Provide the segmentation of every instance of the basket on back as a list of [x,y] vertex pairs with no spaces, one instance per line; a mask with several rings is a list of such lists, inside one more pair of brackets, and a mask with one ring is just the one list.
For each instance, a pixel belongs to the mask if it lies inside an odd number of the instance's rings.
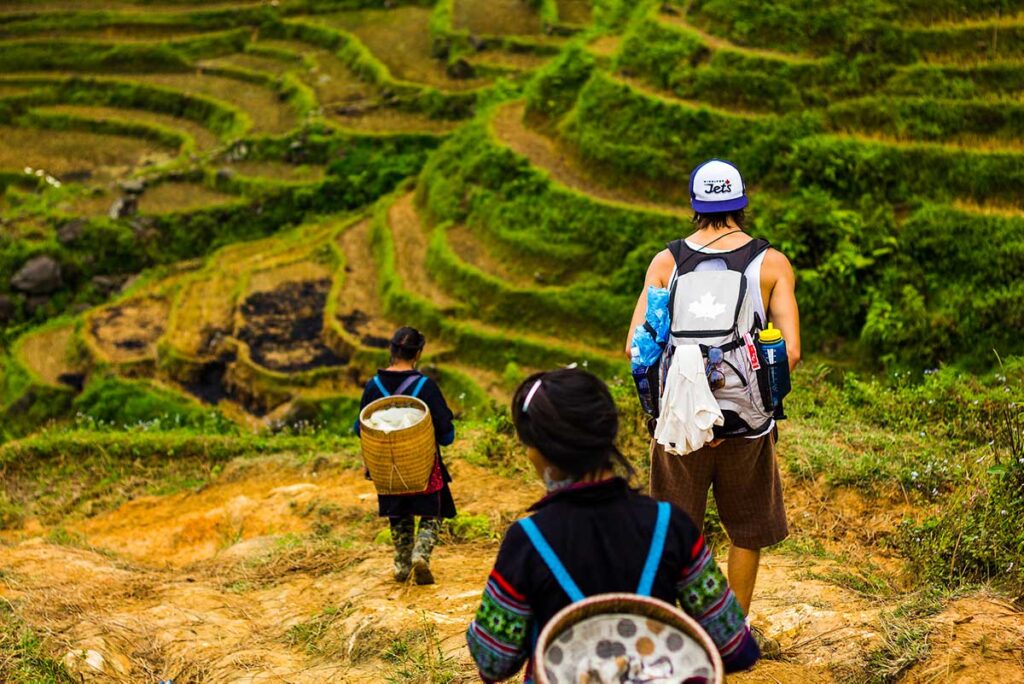
[[[363,459],[378,493],[384,495],[419,493],[427,489],[436,458],[436,443],[432,420],[427,405],[417,398],[409,396],[390,396],[373,401],[360,412],[360,431]],[[423,417],[410,427],[387,432],[378,429],[369,424],[369,419],[375,412],[391,408],[414,408],[423,411]]]
[[535,652],[536,680],[538,684],[575,684],[580,681],[677,683],[682,682],[721,684],[724,680],[724,667],[716,645],[696,621],[677,608],[660,600],[635,594],[611,593],[593,596],[569,605],[558,613],[546,624],[539,637]]

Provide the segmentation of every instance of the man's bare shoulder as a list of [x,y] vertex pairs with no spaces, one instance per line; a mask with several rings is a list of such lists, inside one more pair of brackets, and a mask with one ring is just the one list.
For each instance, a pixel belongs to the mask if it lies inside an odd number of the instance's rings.
[[671,278],[675,268],[675,259],[668,249],[664,249],[654,256],[648,269],[648,281],[665,286]]
[[773,276],[773,280],[779,277],[793,272],[792,264],[788,258],[780,251],[774,248],[769,248],[765,255],[762,270],[762,274],[769,274]]

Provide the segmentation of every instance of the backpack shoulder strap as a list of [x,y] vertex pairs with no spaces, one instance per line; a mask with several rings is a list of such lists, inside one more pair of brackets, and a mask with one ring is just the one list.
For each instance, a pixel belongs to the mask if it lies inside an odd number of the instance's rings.
[[410,395],[411,396],[417,399],[428,379],[426,376],[420,376],[419,380]]
[[390,397],[391,393],[387,391],[380,379],[379,376],[374,376],[373,381],[378,389],[381,393],[383,397]]
[[534,522],[529,518],[520,519],[519,524],[525,532],[533,545],[563,590],[573,603],[583,600],[585,597],[567,571]]
[[731,263],[727,260],[731,269],[744,273],[753,261],[771,247],[770,243],[766,240],[760,239],[753,239],[734,253],[735,264]]
[[659,502],[654,532],[640,582],[636,591],[638,595],[647,597],[651,596],[653,585],[663,554],[671,513],[671,505],[666,502]]
[[[406,393],[413,384],[418,380],[425,380],[425,377],[418,374],[414,374],[405,379],[396,389],[394,393],[396,395],[406,395]],[[415,397],[415,394],[411,395]]]

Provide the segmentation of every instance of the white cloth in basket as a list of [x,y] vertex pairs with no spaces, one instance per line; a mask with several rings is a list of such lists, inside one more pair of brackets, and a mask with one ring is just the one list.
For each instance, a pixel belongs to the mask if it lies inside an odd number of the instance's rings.
[[367,420],[367,424],[372,428],[387,433],[408,428],[418,423],[426,413],[420,409],[414,408],[393,407],[374,412]]

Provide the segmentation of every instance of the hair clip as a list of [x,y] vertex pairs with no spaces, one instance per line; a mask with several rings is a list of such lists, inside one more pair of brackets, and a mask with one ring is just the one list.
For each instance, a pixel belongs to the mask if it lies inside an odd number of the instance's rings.
[[527,412],[529,406],[533,398],[536,393],[541,387],[542,379],[538,378],[528,393],[524,401],[523,406],[523,413]]

